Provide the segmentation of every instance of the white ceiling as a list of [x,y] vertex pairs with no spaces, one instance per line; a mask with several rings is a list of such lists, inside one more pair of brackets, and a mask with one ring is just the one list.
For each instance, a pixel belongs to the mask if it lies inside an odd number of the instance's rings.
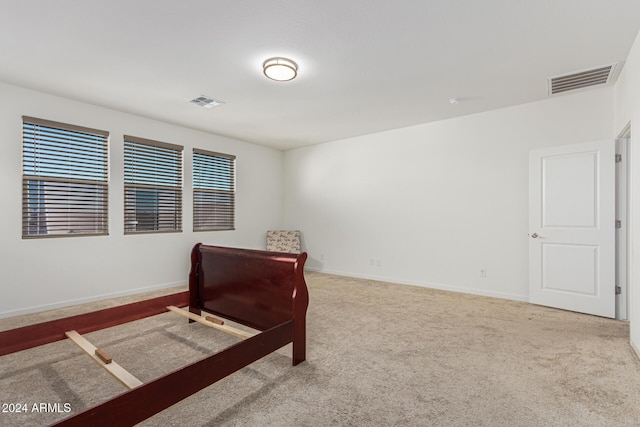
[[[640,0],[625,0],[155,0],[0,0],[0,81],[272,147],[287,149],[464,115],[547,98],[548,77],[624,60],[640,28]],[[299,77],[289,82],[272,82],[262,75],[261,63],[271,56],[287,56],[299,64]],[[206,110],[187,101],[202,94],[224,101],[224,106]],[[447,102],[452,96],[463,99],[457,106]]]

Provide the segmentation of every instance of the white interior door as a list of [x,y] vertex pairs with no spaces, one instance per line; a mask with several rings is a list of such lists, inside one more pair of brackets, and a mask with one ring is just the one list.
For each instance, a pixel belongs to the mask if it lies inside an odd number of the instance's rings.
[[548,148],[530,152],[529,229],[529,301],[537,304],[607,317],[615,318],[615,142],[611,140]]

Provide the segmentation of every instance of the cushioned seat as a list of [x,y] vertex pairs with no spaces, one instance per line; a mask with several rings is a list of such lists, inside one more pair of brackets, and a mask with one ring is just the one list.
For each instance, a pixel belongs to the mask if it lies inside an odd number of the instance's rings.
[[267,251],[271,251],[291,253],[300,253],[301,251],[300,230],[267,230],[267,238],[266,247]]

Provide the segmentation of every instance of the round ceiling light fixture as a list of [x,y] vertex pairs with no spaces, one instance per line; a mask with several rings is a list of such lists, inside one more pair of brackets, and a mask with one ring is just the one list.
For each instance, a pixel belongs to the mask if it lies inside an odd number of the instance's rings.
[[295,62],[289,59],[281,57],[273,57],[275,58],[270,58],[264,61],[263,66],[263,71],[266,77],[276,81],[288,81],[294,79],[297,75],[298,66]]

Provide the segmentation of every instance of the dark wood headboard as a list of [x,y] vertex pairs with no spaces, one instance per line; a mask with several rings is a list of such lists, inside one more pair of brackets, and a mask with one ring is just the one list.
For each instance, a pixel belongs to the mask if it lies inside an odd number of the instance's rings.
[[198,315],[203,310],[262,331],[266,330],[290,320],[295,320],[295,333],[294,346],[302,350],[301,360],[297,360],[294,353],[294,365],[304,360],[305,320],[308,303],[308,292],[303,273],[304,265],[307,258],[307,253],[294,254],[203,245],[199,243],[193,247],[191,254],[191,268],[189,276],[190,310]]

